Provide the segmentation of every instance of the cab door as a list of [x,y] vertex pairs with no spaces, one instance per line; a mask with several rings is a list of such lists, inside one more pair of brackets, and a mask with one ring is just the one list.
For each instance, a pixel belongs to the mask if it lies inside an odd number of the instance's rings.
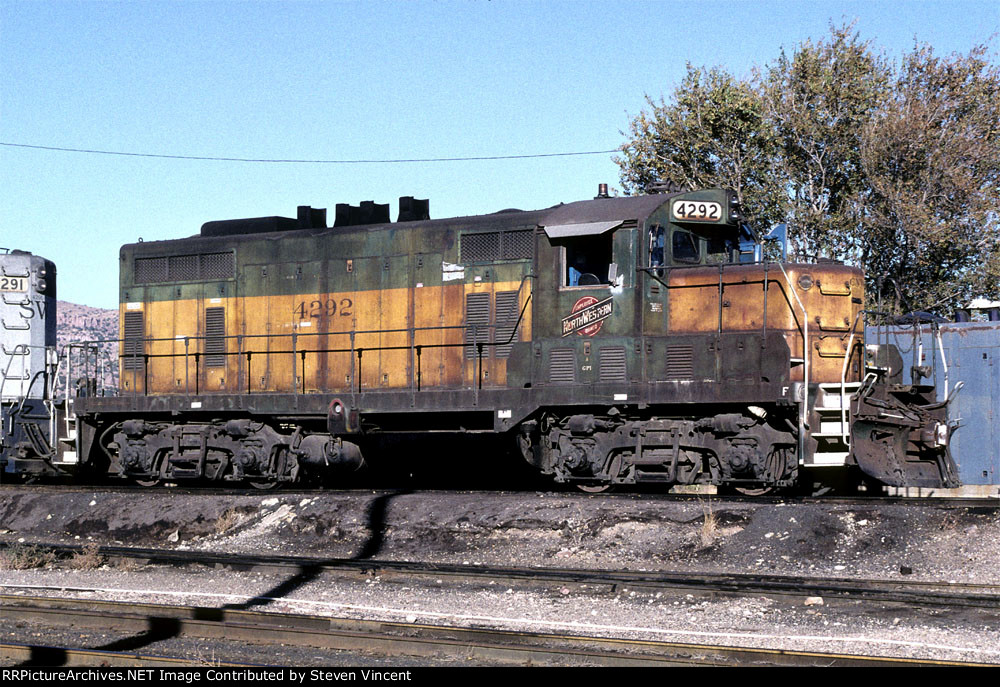
[[534,374],[542,384],[584,384],[625,381],[630,373],[626,358],[636,329],[635,270],[636,221],[623,219],[575,224],[543,226],[545,238],[539,238],[538,258],[539,286],[533,320],[535,339],[545,339],[539,351],[541,367]]
[[642,333],[646,336],[663,336],[668,331],[668,298],[669,290],[667,286],[668,272],[666,266],[668,258],[668,230],[665,224],[652,221],[641,235],[641,246],[639,255],[642,283]]

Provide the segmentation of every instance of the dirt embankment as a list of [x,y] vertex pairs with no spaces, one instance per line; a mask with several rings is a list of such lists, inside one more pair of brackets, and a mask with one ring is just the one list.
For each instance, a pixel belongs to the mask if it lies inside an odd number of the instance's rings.
[[862,508],[842,504],[734,503],[713,498],[697,501],[539,493],[290,492],[273,494],[206,497],[162,489],[133,493],[34,493],[23,490],[0,493],[0,536],[5,540],[68,542],[343,558],[375,558],[521,566],[687,570],[702,572],[755,572],[776,574],[945,580],[1000,584],[1000,513],[992,508],[957,508],[934,505],[873,504]]

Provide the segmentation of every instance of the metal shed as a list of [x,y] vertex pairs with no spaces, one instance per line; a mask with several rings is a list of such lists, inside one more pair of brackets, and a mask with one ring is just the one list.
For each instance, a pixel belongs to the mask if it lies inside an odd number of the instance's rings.
[[[910,382],[910,369],[914,366],[931,366],[929,380],[936,386],[939,401],[961,381],[964,385],[949,408],[949,420],[958,420],[961,425],[952,438],[952,454],[959,468],[959,476],[964,485],[1000,485],[1000,349],[1000,322],[957,322],[939,325],[941,330],[941,345],[939,349],[930,324],[920,325],[918,335],[914,337],[914,327],[904,326],[870,328],[866,331],[867,341],[885,340],[897,346],[904,360],[904,382]],[[946,358],[942,362],[941,348]]]

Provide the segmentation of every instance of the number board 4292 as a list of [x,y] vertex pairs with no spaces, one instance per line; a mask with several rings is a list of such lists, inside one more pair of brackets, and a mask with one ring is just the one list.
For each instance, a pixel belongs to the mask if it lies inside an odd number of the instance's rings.
[[722,222],[722,207],[718,202],[703,201],[677,200],[672,203],[671,208],[673,219],[677,221],[718,222]]

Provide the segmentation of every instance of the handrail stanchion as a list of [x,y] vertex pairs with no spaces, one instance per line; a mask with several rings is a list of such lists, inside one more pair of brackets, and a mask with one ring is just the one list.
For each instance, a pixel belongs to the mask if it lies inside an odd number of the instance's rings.
[[416,358],[416,383],[418,393],[421,389],[421,352],[422,346],[417,345],[419,346],[415,346]]
[[302,393],[305,394],[306,392],[306,356],[308,351],[305,348],[300,351],[302,368],[301,381]]
[[803,317],[802,329],[803,335],[803,396],[800,411],[798,431],[798,455],[800,461],[804,460],[804,434],[806,423],[805,419],[808,405],[809,385],[809,360],[808,337],[808,315],[804,306],[788,276],[781,262],[777,263],[783,274],[790,293],[795,299],[802,311]]
[[360,347],[357,350],[357,361],[358,359],[357,370],[358,376],[357,383],[358,395],[362,394],[362,374],[363,376],[362,367],[362,361],[363,353],[364,349]]
[[478,406],[479,402],[479,390],[481,389],[482,377],[482,355],[483,345],[478,336],[478,325],[473,325],[473,340],[475,341],[477,349],[476,380],[474,383],[474,405]]
[[409,382],[411,397],[411,408],[415,403],[415,378],[416,374],[415,345],[415,330],[413,324],[408,328],[409,342],[409,351],[410,355],[409,370]]
[[766,348],[767,322],[767,313],[769,278],[768,272],[769,268],[769,263],[765,261],[764,266],[763,301],[762,332],[762,340],[761,344],[762,348]]
[[352,406],[356,406],[357,402],[357,398],[354,392],[354,383],[356,380],[360,386],[360,380],[357,380],[357,369],[355,363],[355,355],[356,333],[352,328],[350,334],[351,356],[351,378],[352,400]]

